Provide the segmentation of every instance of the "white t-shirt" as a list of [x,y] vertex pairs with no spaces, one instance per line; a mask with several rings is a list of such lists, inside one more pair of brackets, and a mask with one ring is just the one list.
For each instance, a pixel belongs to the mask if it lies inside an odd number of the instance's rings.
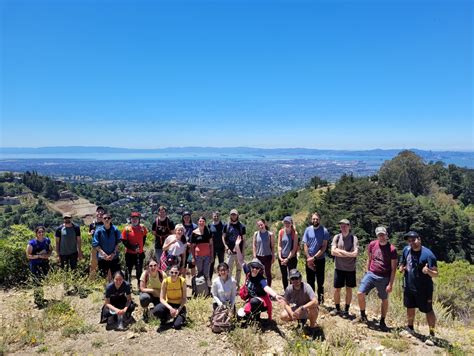
[[[179,241],[176,241],[170,246],[168,250],[169,254],[173,255],[174,256],[179,256],[186,252],[186,244],[184,244],[181,240],[177,240]],[[171,235],[166,238],[164,245],[177,238],[176,237],[175,235]]]

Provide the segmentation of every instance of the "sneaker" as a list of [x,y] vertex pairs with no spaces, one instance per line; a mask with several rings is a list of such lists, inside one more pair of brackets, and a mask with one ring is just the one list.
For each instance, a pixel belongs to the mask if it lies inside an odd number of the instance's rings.
[[388,331],[389,329],[385,322],[386,321],[382,321],[382,319],[379,323],[379,326],[382,331]]
[[332,316],[336,316],[341,315],[341,311],[336,309],[334,309],[329,313],[331,317]]
[[353,320],[353,323],[368,323],[368,321],[367,316],[359,316]]
[[342,311],[341,316],[342,318],[347,319],[350,317],[349,312],[347,311]]
[[158,332],[156,333],[160,333],[166,330],[166,328],[164,324],[161,324],[157,329],[156,331]]
[[239,308],[239,310],[237,312],[237,316],[241,318],[245,317],[246,315],[246,314],[243,308]]

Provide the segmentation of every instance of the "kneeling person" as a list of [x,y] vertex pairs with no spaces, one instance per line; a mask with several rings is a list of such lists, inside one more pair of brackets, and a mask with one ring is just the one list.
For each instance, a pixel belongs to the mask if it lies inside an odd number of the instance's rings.
[[157,261],[152,258],[148,263],[148,267],[142,274],[140,278],[140,292],[139,296],[140,304],[143,309],[143,318],[146,323],[149,317],[149,310],[148,308],[150,303],[154,303],[153,304],[155,308],[160,302],[160,296],[161,286],[163,281],[167,276],[164,271],[159,270]]
[[281,314],[281,319],[284,321],[290,321],[301,320],[303,325],[307,319],[309,319],[311,332],[315,331],[317,327],[317,320],[319,307],[316,295],[309,284],[302,282],[302,275],[298,270],[292,269],[289,274],[290,281],[291,285],[286,288],[284,298],[286,299],[283,301],[284,309]]

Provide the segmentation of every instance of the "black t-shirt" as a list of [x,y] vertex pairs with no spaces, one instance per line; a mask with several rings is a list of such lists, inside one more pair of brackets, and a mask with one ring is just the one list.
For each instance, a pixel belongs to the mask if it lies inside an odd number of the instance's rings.
[[222,235],[224,226],[220,220],[218,224],[209,223],[208,227],[210,231],[213,241],[214,248],[218,250],[220,249],[224,249],[224,245],[222,239]]
[[267,280],[263,275],[264,274],[260,273],[255,277],[252,277],[250,268],[248,264],[245,264],[243,268],[247,276],[245,284],[246,284],[249,294],[250,297],[262,297],[266,295],[264,288],[268,285]]
[[208,243],[212,238],[210,231],[206,226],[202,235],[194,233],[193,231],[191,238],[191,243],[195,244]]
[[165,240],[171,233],[171,231],[175,229],[175,224],[167,217],[162,221],[156,218],[152,225],[152,231],[156,232],[155,244],[155,248],[161,249]]
[[95,231],[98,226],[102,226],[105,224],[102,222],[95,221],[89,225],[89,232],[93,231],[94,229]]
[[120,287],[117,289],[114,282],[107,285],[105,292],[105,297],[110,299],[110,304],[118,308],[124,308],[126,304],[127,300],[127,296],[131,294],[131,289],[130,285],[127,281],[123,281]]
[[[238,221],[235,223],[230,223],[225,225],[222,232],[226,234],[225,239],[225,241],[230,250],[234,250],[236,240],[239,235],[242,236],[246,234],[246,229],[245,225],[244,225]],[[240,245],[240,248],[243,253],[243,240]]]
[[431,250],[423,246],[420,251],[414,251],[407,246],[403,251],[401,264],[406,266],[405,277],[405,288],[415,292],[419,291],[431,293],[433,290],[433,283],[432,279],[428,274],[424,274],[422,270],[426,264],[430,269],[437,266],[437,260]]

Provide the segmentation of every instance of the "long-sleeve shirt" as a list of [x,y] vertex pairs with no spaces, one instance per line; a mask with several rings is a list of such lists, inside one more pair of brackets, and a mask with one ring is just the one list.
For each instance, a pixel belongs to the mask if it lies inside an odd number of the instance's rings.
[[233,307],[235,303],[236,291],[236,283],[235,279],[229,276],[225,282],[219,277],[215,278],[212,284],[211,291],[215,303],[219,304],[217,305],[227,304],[231,307]]

